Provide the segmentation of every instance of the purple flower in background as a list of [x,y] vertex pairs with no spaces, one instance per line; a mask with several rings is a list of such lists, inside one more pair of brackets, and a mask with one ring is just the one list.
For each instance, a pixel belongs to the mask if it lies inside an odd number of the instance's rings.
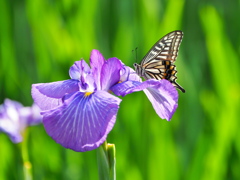
[[118,95],[124,96],[132,92],[144,90],[154,107],[159,116],[169,120],[175,111],[177,106],[177,101],[178,97],[176,89],[168,81],[164,80],[159,81],[155,80],[149,80],[141,83],[141,80],[132,69],[126,66],[118,58],[111,58],[106,61],[99,51],[93,50],[91,54],[90,61],[91,69],[84,60],[76,61],[69,71],[71,79],[63,81],[48,83],[32,84],[32,96],[36,104],[42,109],[43,123],[47,133],[58,143],[65,147],[78,151],[88,151],[97,148],[105,141],[108,134],[112,129],[115,123],[118,110],[121,99],[109,93],[110,91]]
[[0,132],[4,132],[9,135],[10,139],[15,143],[18,143],[22,141],[22,136],[21,134],[27,126],[35,125],[41,123],[42,119],[42,117],[40,114],[40,110],[38,106],[34,104],[33,105],[32,107],[25,107],[21,104],[18,102],[9,99],[5,99],[4,103],[0,106]]

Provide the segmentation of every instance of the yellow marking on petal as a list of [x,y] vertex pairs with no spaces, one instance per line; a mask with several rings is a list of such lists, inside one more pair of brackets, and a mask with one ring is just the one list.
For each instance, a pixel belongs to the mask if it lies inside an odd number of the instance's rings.
[[90,96],[93,92],[86,92],[84,95],[84,97]]

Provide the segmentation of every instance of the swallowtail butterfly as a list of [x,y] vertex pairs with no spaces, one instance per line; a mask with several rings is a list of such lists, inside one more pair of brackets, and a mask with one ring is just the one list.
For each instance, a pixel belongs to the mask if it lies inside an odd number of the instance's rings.
[[185,92],[185,91],[176,81],[177,78],[176,75],[177,72],[176,67],[174,64],[178,54],[179,47],[183,37],[183,32],[179,30],[177,30],[169,33],[156,42],[143,59],[140,64],[134,63],[134,65],[136,72],[140,77],[144,77],[144,79],[155,79],[159,80],[161,79],[165,79],[171,82],[175,87],[179,89],[183,92]]

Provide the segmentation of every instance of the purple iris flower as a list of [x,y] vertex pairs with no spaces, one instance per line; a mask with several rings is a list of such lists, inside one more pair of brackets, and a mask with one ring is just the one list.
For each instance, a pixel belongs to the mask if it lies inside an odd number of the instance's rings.
[[117,114],[121,100],[109,92],[124,96],[132,92],[144,90],[160,117],[170,120],[171,117],[176,110],[178,97],[176,89],[168,81],[164,80],[159,81],[155,80],[149,80],[141,83],[141,80],[132,69],[126,66],[118,58],[111,58],[106,61],[98,50],[93,50],[91,54],[90,61],[91,69],[84,60],[76,61],[69,71],[70,79],[63,81],[48,83],[32,84],[32,96],[36,104],[42,109],[43,123],[47,133],[58,143],[67,148],[80,152],[92,150],[100,146],[106,139],[108,134],[112,129],[115,123]]
[[15,143],[18,143],[22,141],[22,135],[21,135],[27,126],[35,125],[41,123],[42,121],[42,117],[40,114],[40,110],[38,106],[34,104],[30,107],[25,107],[20,103],[9,99],[5,99],[4,103],[0,106],[0,132],[3,132],[9,135],[10,139]]

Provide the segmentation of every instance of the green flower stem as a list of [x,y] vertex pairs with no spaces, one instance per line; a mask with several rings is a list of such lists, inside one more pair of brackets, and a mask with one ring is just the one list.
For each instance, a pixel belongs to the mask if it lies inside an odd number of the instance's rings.
[[26,129],[23,136],[23,140],[21,144],[20,143],[21,147],[21,153],[23,162],[23,166],[24,180],[30,180],[34,179],[32,177],[32,166],[30,160],[29,162],[28,149],[27,145],[28,143],[28,130]]
[[116,180],[116,170],[115,166],[116,162],[115,151],[115,145],[113,144],[107,144],[106,140],[97,150],[98,169],[99,175],[99,180]]

